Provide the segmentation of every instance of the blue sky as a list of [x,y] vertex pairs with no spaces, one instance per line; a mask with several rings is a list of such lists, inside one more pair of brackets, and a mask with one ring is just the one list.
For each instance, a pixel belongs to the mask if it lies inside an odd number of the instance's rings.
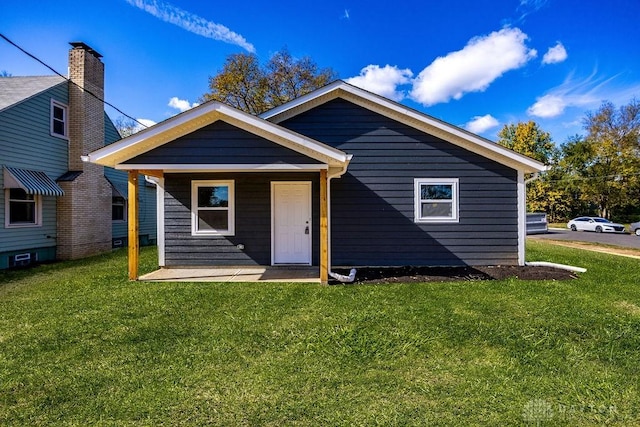
[[[294,57],[310,56],[320,67],[332,67],[342,79],[493,140],[505,124],[534,120],[560,144],[575,133],[583,133],[582,120],[586,111],[595,111],[605,99],[619,106],[640,97],[640,0],[447,0],[376,1],[326,0],[322,2],[279,1],[107,0],[26,0],[0,2],[0,32],[66,76],[68,41],[83,41],[102,54],[105,65],[105,99],[128,114],[146,123],[160,122],[195,104],[208,87],[208,77],[217,73],[230,53],[254,52],[263,63],[275,52],[286,46]],[[0,70],[15,75],[48,75],[52,72],[0,39]],[[113,119],[121,114],[108,110]]]

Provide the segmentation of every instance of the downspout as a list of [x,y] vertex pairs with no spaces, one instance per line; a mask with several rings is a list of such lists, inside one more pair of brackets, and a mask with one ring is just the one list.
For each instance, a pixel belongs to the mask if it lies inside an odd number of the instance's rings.
[[159,267],[165,267],[165,232],[164,209],[164,185],[165,179],[153,176],[145,175],[145,180],[154,184],[156,188],[156,244],[158,251],[158,263]]
[[331,222],[331,179],[340,177],[346,173],[349,164],[354,154],[347,154],[346,160],[341,167],[332,173],[331,173],[330,169],[327,174],[327,184],[328,224],[328,265],[328,275],[338,281],[345,283],[352,283],[355,279],[356,269],[351,269],[349,276],[342,275],[331,271]]
[[523,266],[525,265],[525,260],[526,252],[525,248],[526,238],[526,185],[524,175],[524,171],[518,169],[517,174],[517,207],[518,229],[518,246],[517,250],[518,256],[518,265]]
[[526,250],[525,246],[526,242],[526,227],[527,199],[526,195],[527,191],[527,184],[540,178],[540,172],[534,172],[532,176],[525,180],[524,173],[521,169],[518,172],[518,214],[519,218],[518,233],[518,264],[522,266],[526,265]]
[[555,263],[547,262],[539,261],[541,262],[526,262],[525,265],[529,266],[533,266],[548,267],[561,269],[569,271],[583,273],[587,271],[585,268],[567,265]]
[[348,276],[335,273],[331,271],[329,271],[329,276],[341,282],[346,283],[350,283],[354,281],[357,270],[354,268],[352,268],[349,275]]
[[536,180],[540,178],[540,172],[534,172],[531,178],[525,180],[525,185]]

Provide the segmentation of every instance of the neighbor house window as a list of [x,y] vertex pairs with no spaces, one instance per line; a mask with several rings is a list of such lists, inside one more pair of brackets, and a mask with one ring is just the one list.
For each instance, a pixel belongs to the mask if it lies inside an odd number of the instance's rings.
[[51,122],[50,129],[51,135],[68,139],[68,107],[54,100],[51,100]]
[[5,227],[18,227],[37,226],[41,225],[40,219],[41,217],[41,199],[39,195],[27,194],[25,190],[19,188],[5,189],[5,212],[7,213],[5,217]]
[[415,180],[415,222],[454,222],[458,221],[458,179],[435,179],[421,178]]
[[192,181],[192,235],[234,235],[234,181]]
[[124,198],[120,196],[112,196],[112,221],[125,221],[126,209],[126,203]]

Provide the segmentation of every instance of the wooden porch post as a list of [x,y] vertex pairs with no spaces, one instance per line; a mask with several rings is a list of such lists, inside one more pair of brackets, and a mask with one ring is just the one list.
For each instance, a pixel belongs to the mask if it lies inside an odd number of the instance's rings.
[[328,193],[327,188],[328,184],[327,175],[327,170],[321,170],[320,173],[320,277],[321,283],[326,284],[328,283],[328,271],[329,267],[328,250],[329,239],[328,230]]
[[132,170],[128,172],[128,264],[129,280],[138,280],[139,252],[139,221],[138,214],[139,208],[138,199],[139,187],[138,185],[139,175],[137,170]]

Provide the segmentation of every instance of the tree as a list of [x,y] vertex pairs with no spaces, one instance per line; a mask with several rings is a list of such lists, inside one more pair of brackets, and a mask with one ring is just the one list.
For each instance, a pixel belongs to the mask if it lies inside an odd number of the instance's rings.
[[563,174],[558,178],[557,185],[563,188],[567,195],[567,199],[570,205],[569,214],[565,219],[572,217],[589,213],[595,213],[590,197],[584,191],[585,171],[593,156],[591,146],[586,144],[583,136],[577,134],[568,138],[567,142],[560,147],[560,157],[558,167],[562,170]]
[[123,116],[119,116],[121,117],[116,118],[113,123],[122,138],[125,138],[141,130],[141,125],[132,119]]
[[565,173],[555,161],[547,171],[541,173],[539,178],[527,184],[527,210],[530,212],[546,212],[550,222],[560,222],[573,216],[574,198],[572,197],[571,188],[563,184]]
[[215,100],[222,102],[252,114],[256,115],[301,96],[327,84],[336,78],[336,73],[330,68],[320,69],[308,56],[296,60],[285,47],[272,56],[265,66],[261,67],[256,54],[245,53],[233,54],[227,57],[222,70],[215,76],[209,77],[209,84],[210,92],[203,95],[202,101]]
[[287,49],[283,49],[272,56],[266,66],[267,74],[267,100],[271,108],[280,105],[297,98],[329,83],[337,78],[337,74],[332,70],[328,68],[319,70],[317,65],[308,57],[295,60]]
[[539,178],[530,182],[527,186],[527,210],[531,212],[546,212],[549,216],[550,221],[555,222],[565,217],[570,210],[566,192],[562,187],[556,184],[563,175],[562,171],[558,166],[558,159],[559,153],[549,133],[544,131],[533,121],[505,125],[498,135],[499,137],[498,144],[535,159],[550,166],[549,170],[540,174]]
[[267,79],[265,73],[261,68],[256,55],[240,53],[228,56],[222,70],[215,76],[209,78],[209,87],[212,91],[203,95],[202,101],[216,100],[252,114],[258,114],[268,109],[266,98],[267,86]]
[[609,218],[615,210],[619,210],[633,203],[632,196],[640,191],[640,103],[634,99],[628,104],[617,109],[611,102],[604,102],[598,111],[587,114],[584,120],[584,127],[587,132],[587,137],[571,141],[563,147],[563,164],[570,175],[580,187],[581,199],[596,204],[598,215]]
[[499,137],[498,144],[539,161],[547,165],[556,153],[556,148],[549,133],[540,129],[537,123],[533,121],[525,122],[521,122],[514,124],[505,125],[498,135]]

